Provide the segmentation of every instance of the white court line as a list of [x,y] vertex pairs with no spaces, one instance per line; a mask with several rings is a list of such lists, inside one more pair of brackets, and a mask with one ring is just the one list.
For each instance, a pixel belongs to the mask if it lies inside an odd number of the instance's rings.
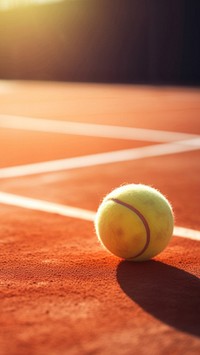
[[[37,211],[45,212],[59,215],[67,217],[75,218],[92,222],[94,222],[95,217],[96,213],[92,211],[59,204],[41,200],[29,198],[17,195],[1,192],[0,193],[0,203],[13,206],[20,207]],[[181,227],[175,227],[173,235],[175,236],[187,238],[193,240],[200,241],[200,231]]]
[[0,169],[0,179],[32,175],[72,169],[79,168],[88,167],[119,162],[131,161],[143,158],[161,156],[169,154],[173,154],[196,150],[200,149],[200,137],[189,139],[189,140],[170,143],[165,143],[142,147],[115,151],[95,154],[51,161],[37,163],[24,165],[13,167],[9,167]]
[[94,219],[95,214],[94,212],[82,209],[64,205],[36,199],[29,198],[21,196],[8,193],[0,192],[0,203],[24,208],[33,210],[38,211],[46,212],[68,217],[77,218],[89,221],[93,221]]
[[174,231],[173,234],[174,236],[183,237],[194,240],[200,241],[200,231],[186,228],[182,227],[174,227]]
[[49,132],[54,133],[87,136],[110,138],[130,140],[134,140],[154,142],[169,142],[188,139],[198,137],[198,135],[167,131],[137,128],[130,127],[118,126],[95,124],[66,121],[52,120],[36,118],[17,116],[4,115],[0,115],[0,127],[13,129],[33,131],[42,132]]

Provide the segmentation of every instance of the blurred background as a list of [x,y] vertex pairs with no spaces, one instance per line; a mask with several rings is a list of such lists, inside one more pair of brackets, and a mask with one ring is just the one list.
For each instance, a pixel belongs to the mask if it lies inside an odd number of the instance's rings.
[[50,80],[63,81],[133,83],[149,84],[200,85],[200,23],[199,19],[200,9],[200,0],[59,0],[55,1],[35,0],[0,0],[0,79]]

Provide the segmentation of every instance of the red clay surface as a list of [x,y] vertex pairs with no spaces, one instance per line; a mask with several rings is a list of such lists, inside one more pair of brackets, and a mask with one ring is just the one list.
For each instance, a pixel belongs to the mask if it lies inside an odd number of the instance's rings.
[[[168,248],[153,260],[145,263],[135,263],[123,261],[106,252],[97,241],[92,222],[14,207],[0,204],[0,302],[1,306],[0,329],[0,355],[89,354],[187,354],[200,354],[200,323],[199,319],[200,271],[199,264],[200,242],[178,237],[173,238]],[[194,89],[134,87],[129,86],[28,83],[0,83],[0,101],[1,113],[34,117],[39,117],[149,128],[198,134],[200,130],[200,90]],[[198,150],[183,153],[91,167],[17,178],[0,180],[0,191],[7,192],[96,211],[102,197],[112,189],[123,183],[139,182],[151,185],[159,189],[166,195],[173,205],[177,226],[200,230],[199,211],[199,198],[200,154]],[[150,143],[71,136],[48,133],[44,134],[0,129],[1,167],[101,152],[145,145]]]
[[0,82],[0,101],[1,113],[8,114],[54,119],[82,122],[102,123],[106,124],[130,126],[143,128],[160,129],[182,132],[200,134],[199,105],[199,88],[193,88],[150,87],[146,86],[111,85],[64,83],[56,83],[24,82],[8,82]]

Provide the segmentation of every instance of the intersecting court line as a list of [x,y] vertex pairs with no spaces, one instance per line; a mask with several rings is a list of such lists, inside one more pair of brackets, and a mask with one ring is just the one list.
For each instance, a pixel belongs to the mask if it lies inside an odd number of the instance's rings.
[[0,126],[4,128],[44,132],[50,132],[64,134],[71,134],[111,138],[160,142],[166,142],[168,143],[155,145],[103,153],[93,154],[84,156],[37,163],[13,167],[4,168],[0,170],[0,178],[16,177],[65,170],[92,166],[104,164],[134,160],[149,157],[153,157],[168,154],[175,154],[181,152],[199,149],[200,145],[200,136],[197,135],[165,131],[127,127],[105,125],[53,120],[16,116],[4,115],[0,115]]
[[[4,115],[0,115],[0,126],[6,128],[44,132],[48,132],[102,137],[122,139],[163,142],[172,142],[174,143],[158,144],[150,146],[89,155],[85,156],[25,165],[13,167],[4,168],[0,170],[0,178],[4,178],[22,176],[63,170],[126,161],[149,157],[180,153],[199,149],[200,145],[200,138],[196,135],[172,132],[135,128],[82,123],[61,121],[55,121],[43,119],[37,119],[26,117],[21,117]],[[0,203],[40,211],[81,219],[94,222],[95,212],[78,208],[20,196],[6,193],[0,191]],[[174,227],[174,235],[200,241],[200,232],[196,230],[180,227]]]
[[199,136],[191,134],[167,131],[159,130],[147,129],[130,127],[96,124],[76,122],[69,121],[53,120],[29,117],[18,116],[4,115],[0,115],[0,127],[5,128],[16,129],[21,130],[41,132],[47,132],[63,134],[67,134],[98,137],[121,139],[130,140],[136,140],[152,142],[168,142],[191,139]]
[[[0,203],[13,206],[20,207],[37,211],[50,213],[73,218],[94,222],[95,217],[96,213],[92,211],[88,210],[60,204],[50,202],[42,200],[19,196],[20,195],[11,194],[3,192],[0,192]],[[175,236],[187,238],[193,240],[200,241],[200,231],[176,226],[173,234]]]
[[200,137],[195,138],[183,141],[179,141],[170,143],[164,143],[136,148],[114,151],[70,158],[43,162],[12,167],[8,167],[0,169],[0,179],[32,175],[72,169],[79,168],[95,166],[106,164],[129,161],[150,157],[154,157],[161,156],[169,154],[173,154],[196,150],[200,149]]

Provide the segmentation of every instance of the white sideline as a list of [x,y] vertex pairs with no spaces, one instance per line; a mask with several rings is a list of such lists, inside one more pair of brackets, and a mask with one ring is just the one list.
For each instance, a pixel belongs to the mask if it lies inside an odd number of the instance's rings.
[[39,211],[51,213],[69,217],[82,219],[85,220],[90,221],[94,220],[95,213],[91,211],[60,204],[50,202],[21,196],[13,194],[8,193],[0,192],[0,203],[8,205],[20,207],[37,211]]
[[114,151],[70,158],[37,163],[18,166],[12,167],[8,167],[0,169],[0,179],[32,175],[72,169],[95,166],[100,165],[113,163],[120,162],[130,161],[150,157],[154,157],[161,156],[169,154],[173,154],[196,150],[200,149],[200,138],[198,137],[192,139],[170,143],[166,143],[158,144],[136,148]]
[[173,235],[176,236],[180,237],[184,237],[192,240],[200,241],[200,231],[192,229],[190,229],[182,227],[175,226],[174,229]]
[[[3,192],[0,192],[0,203],[13,206],[25,208],[37,211],[45,212],[78,219],[94,222],[95,217],[96,213],[92,211],[73,207],[55,203],[50,202],[21,196],[7,193]],[[181,227],[175,226],[173,236],[186,238],[197,241],[200,241],[200,231]]]
[[68,121],[54,120],[38,118],[18,116],[4,115],[0,115],[0,127],[13,129],[33,131],[40,132],[49,132],[54,133],[87,136],[110,138],[119,139],[132,140],[136,140],[152,142],[169,142],[190,139],[194,138],[199,136],[193,134],[183,133],[159,130],[137,128],[120,126],[105,125],[97,124]]

